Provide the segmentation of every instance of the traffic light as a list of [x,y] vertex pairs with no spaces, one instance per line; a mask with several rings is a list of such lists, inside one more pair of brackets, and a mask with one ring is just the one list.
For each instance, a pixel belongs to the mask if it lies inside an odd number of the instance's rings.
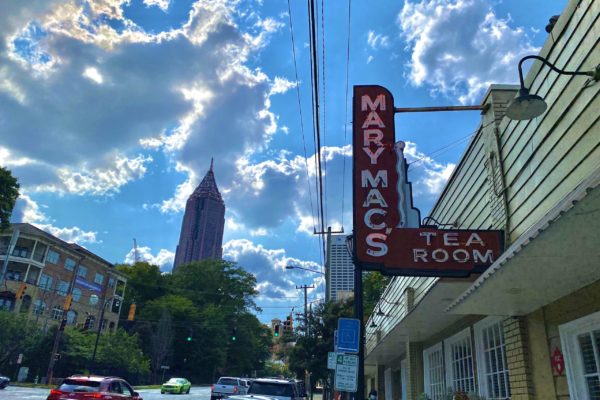
[[274,335],[275,337],[279,337],[280,335],[280,324],[276,324],[274,327]]
[[119,299],[114,299],[112,305],[111,310],[112,312],[117,314],[120,312],[121,304],[121,300]]
[[68,294],[65,299],[64,305],[63,306],[63,310],[66,312],[70,310],[72,304],[73,298],[72,294]]
[[127,320],[129,321],[133,321],[135,316],[136,308],[136,304],[134,303],[133,302],[130,306],[128,315]]
[[25,294],[26,288],[27,290],[27,286],[25,283],[21,283],[18,290],[17,291],[16,296],[16,300],[19,300],[23,298]]
[[186,342],[190,342],[192,341],[193,331],[194,330],[190,329],[189,334],[186,339],[188,341]]
[[236,328],[233,328],[233,331],[231,337],[231,339],[234,343],[237,339],[237,332]]

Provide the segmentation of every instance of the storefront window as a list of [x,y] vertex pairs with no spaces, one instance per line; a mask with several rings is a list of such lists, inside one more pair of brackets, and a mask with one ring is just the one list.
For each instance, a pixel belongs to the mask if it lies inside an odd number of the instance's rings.
[[491,400],[495,400],[510,399],[511,394],[508,377],[508,369],[506,359],[506,352],[502,324],[500,318],[487,318],[475,325],[475,332],[478,343],[478,352],[479,380],[480,394]]
[[431,400],[441,400],[445,398],[446,392],[444,370],[444,364],[442,348],[442,342],[435,345],[423,351],[425,391]]
[[444,341],[447,377],[447,386],[454,391],[460,391],[466,393],[475,392],[475,384],[473,362],[473,354],[471,342],[471,336],[470,329],[467,329]]
[[571,398],[579,398],[593,400],[600,400],[600,312],[597,312],[560,326],[559,329],[561,339],[562,351],[564,354],[565,365]]

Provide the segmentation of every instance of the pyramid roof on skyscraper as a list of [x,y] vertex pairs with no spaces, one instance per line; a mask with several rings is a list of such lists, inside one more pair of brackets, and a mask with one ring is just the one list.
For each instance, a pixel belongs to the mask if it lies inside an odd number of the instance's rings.
[[210,167],[208,171],[201,182],[192,194],[192,197],[209,197],[224,203],[221,195],[218,189],[214,175],[213,168],[213,159],[211,159],[211,163]]

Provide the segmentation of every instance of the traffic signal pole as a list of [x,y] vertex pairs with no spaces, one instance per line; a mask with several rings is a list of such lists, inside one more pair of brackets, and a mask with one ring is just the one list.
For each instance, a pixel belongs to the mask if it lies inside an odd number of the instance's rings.
[[307,293],[307,289],[312,288],[314,288],[314,285],[309,286],[305,285],[301,285],[303,286],[296,286],[297,291],[298,290],[303,289],[304,293],[304,320],[306,331],[307,336],[309,332],[308,315],[308,308]]
[[[68,309],[67,310],[63,309],[63,313],[61,322],[56,332],[53,345],[47,372],[46,376],[47,378],[47,384],[51,385],[53,376],[54,368],[55,364],[59,357],[58,351],[62,334],[66,326]],[[71,279],[67,296],[72,296],[74,286],[81,262],[84,260],[85,256],[82,256],[78,261],[73,271]]]

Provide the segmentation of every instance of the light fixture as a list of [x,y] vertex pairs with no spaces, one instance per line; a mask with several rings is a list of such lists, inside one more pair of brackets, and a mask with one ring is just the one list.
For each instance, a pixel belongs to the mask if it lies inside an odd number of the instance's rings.
[[369,324],[369,328],[376,328],[379,326],[373,321],[375,320],[372,320],[370,326]]
[[381,316],[385,317],[387,315],[381,310],[381,306],[379,306],[378,310],[375,315],[377,316]]
[[554,71],[560,74],[569,75],[589,76],[593,81],[600,81],[600,65],[597,66],[594,71],[568,71],[562,70],[556,67],[543,57],[534,55],[530,55],[522,58],[519,62],[518,67],[520,87],[518,96],[510,102],[506,111],[507,117],[514,120],[530,120],[543,114],[547,108],[547,104],[540,96],[529,93],[529,89],[525,87],[522,69],[522,63],[529,59],[534,59],[542,61],[546,65]]

